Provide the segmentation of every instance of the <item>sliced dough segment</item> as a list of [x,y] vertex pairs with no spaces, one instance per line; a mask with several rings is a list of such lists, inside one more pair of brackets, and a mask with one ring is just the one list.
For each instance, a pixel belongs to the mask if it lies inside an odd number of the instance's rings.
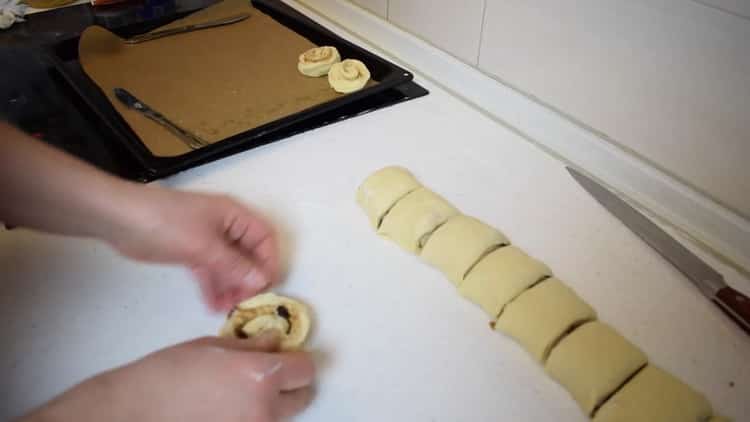
[[360,186],[357,192],[357,202],[367,214],[371,224],[375,229],[379,228],[382,218],[398,200],[421,186],[409,171],[401,167],[395,166],[390,166],[379,170],[368,176]]
[[231,311],[224,325],[221,329],[219,335],[223,337],[250,338],[260,335],[265,332],[272,331],[277,333],[280,337],[280,349],[284,351],[301,349],[309,333],[311,325],[310,312],[306,305],[296,300],[271,293],[264,293],[241,302]]
[[468,274],[459,287],[459,291],[463,296],[479,305],[494,319],[498,317],[505,306],[525,290],[543,278],[553,275],[551,271],[545,264],[532,258],[515,246],[507,246],[498,249],[488,254],[480,260]]
[[596,408],[631,376],[648,362],[643,352],[606,324],[597,321],[584,324],[562,339],[557,346],[553,348],[546,363],[546,370],[550,376],[566,388],[587,415],[591,415]]
[[473,266],[482,255],[494,247],[509,244],[508,239],[497,230],[472,217],[464,215],[458,215],[451,218],[431,235],[423,249],[421,255],[423,259],[440,270],[456,285],[460,284],[468,270]]
[[384,217],[380,226],[378,233],[391,239],[404,249],[413,253],[419,252],[432,232],[451,217],[458,214],[458,210],[440,196],[425,188],[418,188],[397,202]]
[[[625,385],[600,408],[593,419],[596,422],[662,421],[707,421],[712,413],[711,406],[705,397],[667,372],[652,365],[648,365]],[[711,420],[721,421],[716,417]]]
[[527,290],[521,294],[513,301],[508,304],[494,325],[495,329],[513,338],[537,360],[541,363],[545,362],[553,345],[566,333],[572,328],[585,322],[596,319],[596,313],[593,308],[579,298],[575,292],[556,278],[550,278]]

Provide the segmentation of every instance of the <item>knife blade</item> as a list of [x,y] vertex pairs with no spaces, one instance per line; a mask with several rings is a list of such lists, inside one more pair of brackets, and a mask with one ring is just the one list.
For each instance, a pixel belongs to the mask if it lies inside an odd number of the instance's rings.
[[168,36],[205,29],[232,24],[242,21],[251,16],[248,12],[241,14],[206,22],[182,26],[168,29],[156,31],[134,36],[124,41],[127,44],[134,44],[152,40]]
[[750,299],[726,284],[723,276],[642,214],[619,197],[592,179],[570,167],[566,167],[571,176],[592,196],[607,210],[681,272],[700,289],[702,293],[717,305],[746,332],[750,335]]
[[190,149],[198,149],[210,144],[201,138],[185,129],[180,127],[168,119],[163,115],[150,107],[138,99],[128,91],[122,88],[114,88],[115,97],[127,107],[138,112],[164,127],[176,136],[187,145]]

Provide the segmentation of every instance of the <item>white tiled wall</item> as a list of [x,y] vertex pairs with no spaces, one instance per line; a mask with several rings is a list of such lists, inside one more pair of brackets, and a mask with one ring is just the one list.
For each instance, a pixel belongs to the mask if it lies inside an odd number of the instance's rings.
[[388,8],[388,0],[351,0],[356,4],[380,16],[380,17],[387,18]]
[[449,0],[388,0],[388,19],[395,24],[427,40],[464,61],[473,64],[477,63],[484,6],[484,0],[464,0],[460,2]]
[[371,9],[385,8],[388,20],[524,92],[530,94],[583,124],[605,134],[615,141],[742,214],[750,218],[750,17],[750,0],[468,0],[461,2],[442,0],[353,0]]
[[603,0],[580,0],[564,2],[553,0],[504,0],[488,2],[479,64],[481,69],[500,78],[601,132],[746,215],[750,215],[750,21],[691,1]]
[[750,18],[750,0],[693,0],[693,1],[721,9],[722,10],[742,16]]

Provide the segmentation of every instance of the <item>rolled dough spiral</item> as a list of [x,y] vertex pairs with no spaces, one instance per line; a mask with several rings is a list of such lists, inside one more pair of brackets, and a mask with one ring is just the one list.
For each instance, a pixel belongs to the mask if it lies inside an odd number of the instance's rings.
[[362,89],[370,78],[370,73],[366,66],[361,61],[353,59],[346,59],[339,63],[334,64],[331,68],[328,74],[329,83],[334,90],[341,93],[350,93]]
[[298,301],[271,293],[266,293],[254,297],[238,304],[230,313],[226,322],[220,331],[220,337],[251,338],[268,331],[276,331],[281,339],[280,349],[284,351],[300,349],[304,343],[310,330],[311,322],[308,307]]
[[303,75],[314,77],[318,77],[326,75],[333,64],[340,62],[341,60],[340,54],[336,48],[331,46],[323,46],[310,49],[299,56],[298,69]]

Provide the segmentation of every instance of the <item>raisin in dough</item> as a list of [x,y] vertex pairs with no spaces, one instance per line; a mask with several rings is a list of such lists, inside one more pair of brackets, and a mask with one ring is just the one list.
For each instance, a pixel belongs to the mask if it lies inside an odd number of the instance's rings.
[[507,305],[494,325],[495,329],[513,338],[538,361],[543,364],[546,360],[552,346],[566,333],[572,328],[588,321],[596,319],[596,313],[593,308],[579,298],[575,292],[556,278],[550,278],[525,291]]
[[411,173],[402,167],[390,166],[379,170],[367,177],[360,186],[357,192],[357,202],[364,210],[368,216],[371,224],[375,229],[379,228],[383,217],[398,200],[421,186]]
[[585,413],[590,416],[598,405],[611,394],[639,369],[646,364],[647,358],[639,349],[606,324],[596,321],[584,324],[562,339],[551,351],[545,368],[549,375],[567,389]]
[[481,259],[467,275],[459,287],[459,292],[466,298],[477,304],[488,313],[493,320],[499,316],[505,306],[525,290],[542,279],[552,275],[551,270],[544,264],[532,258],[515,246],[505,246],[491,252]]
[[458,214],[458,210],[440,196],[425,188],[418,188],[397,202],[383,218],[378,233],[389,238],[406,250],[417,254],[425,244],[427,239],[437,227],[444,223],[451,217]]
[[281,340],[280,347],[282,351],[297,350],[302,347],[310,331],[311,321],[308,308],[300,302],[287,297],[277,295],[273,293],[264,293],[244,301],[237,305],[228,316],[226,323],[221,329],[219,335],[223,337],[250,338],[257,336],[265,332],[274,331],[279,335]]
[[593,419],[594,422],[664,421],[708,421],[712,413],[712,409],[706,398],[667,372],[649,364],[625,385],[600,408]]
[[457,285],[463,280],[466,273],[485,253],[493,248],[509,243],[506,237],[497,230],[472,217],[464,215],[458,215],[451,218],[444,224],[433,232],[420,254],[423,259],[443,272],[450,281]]

